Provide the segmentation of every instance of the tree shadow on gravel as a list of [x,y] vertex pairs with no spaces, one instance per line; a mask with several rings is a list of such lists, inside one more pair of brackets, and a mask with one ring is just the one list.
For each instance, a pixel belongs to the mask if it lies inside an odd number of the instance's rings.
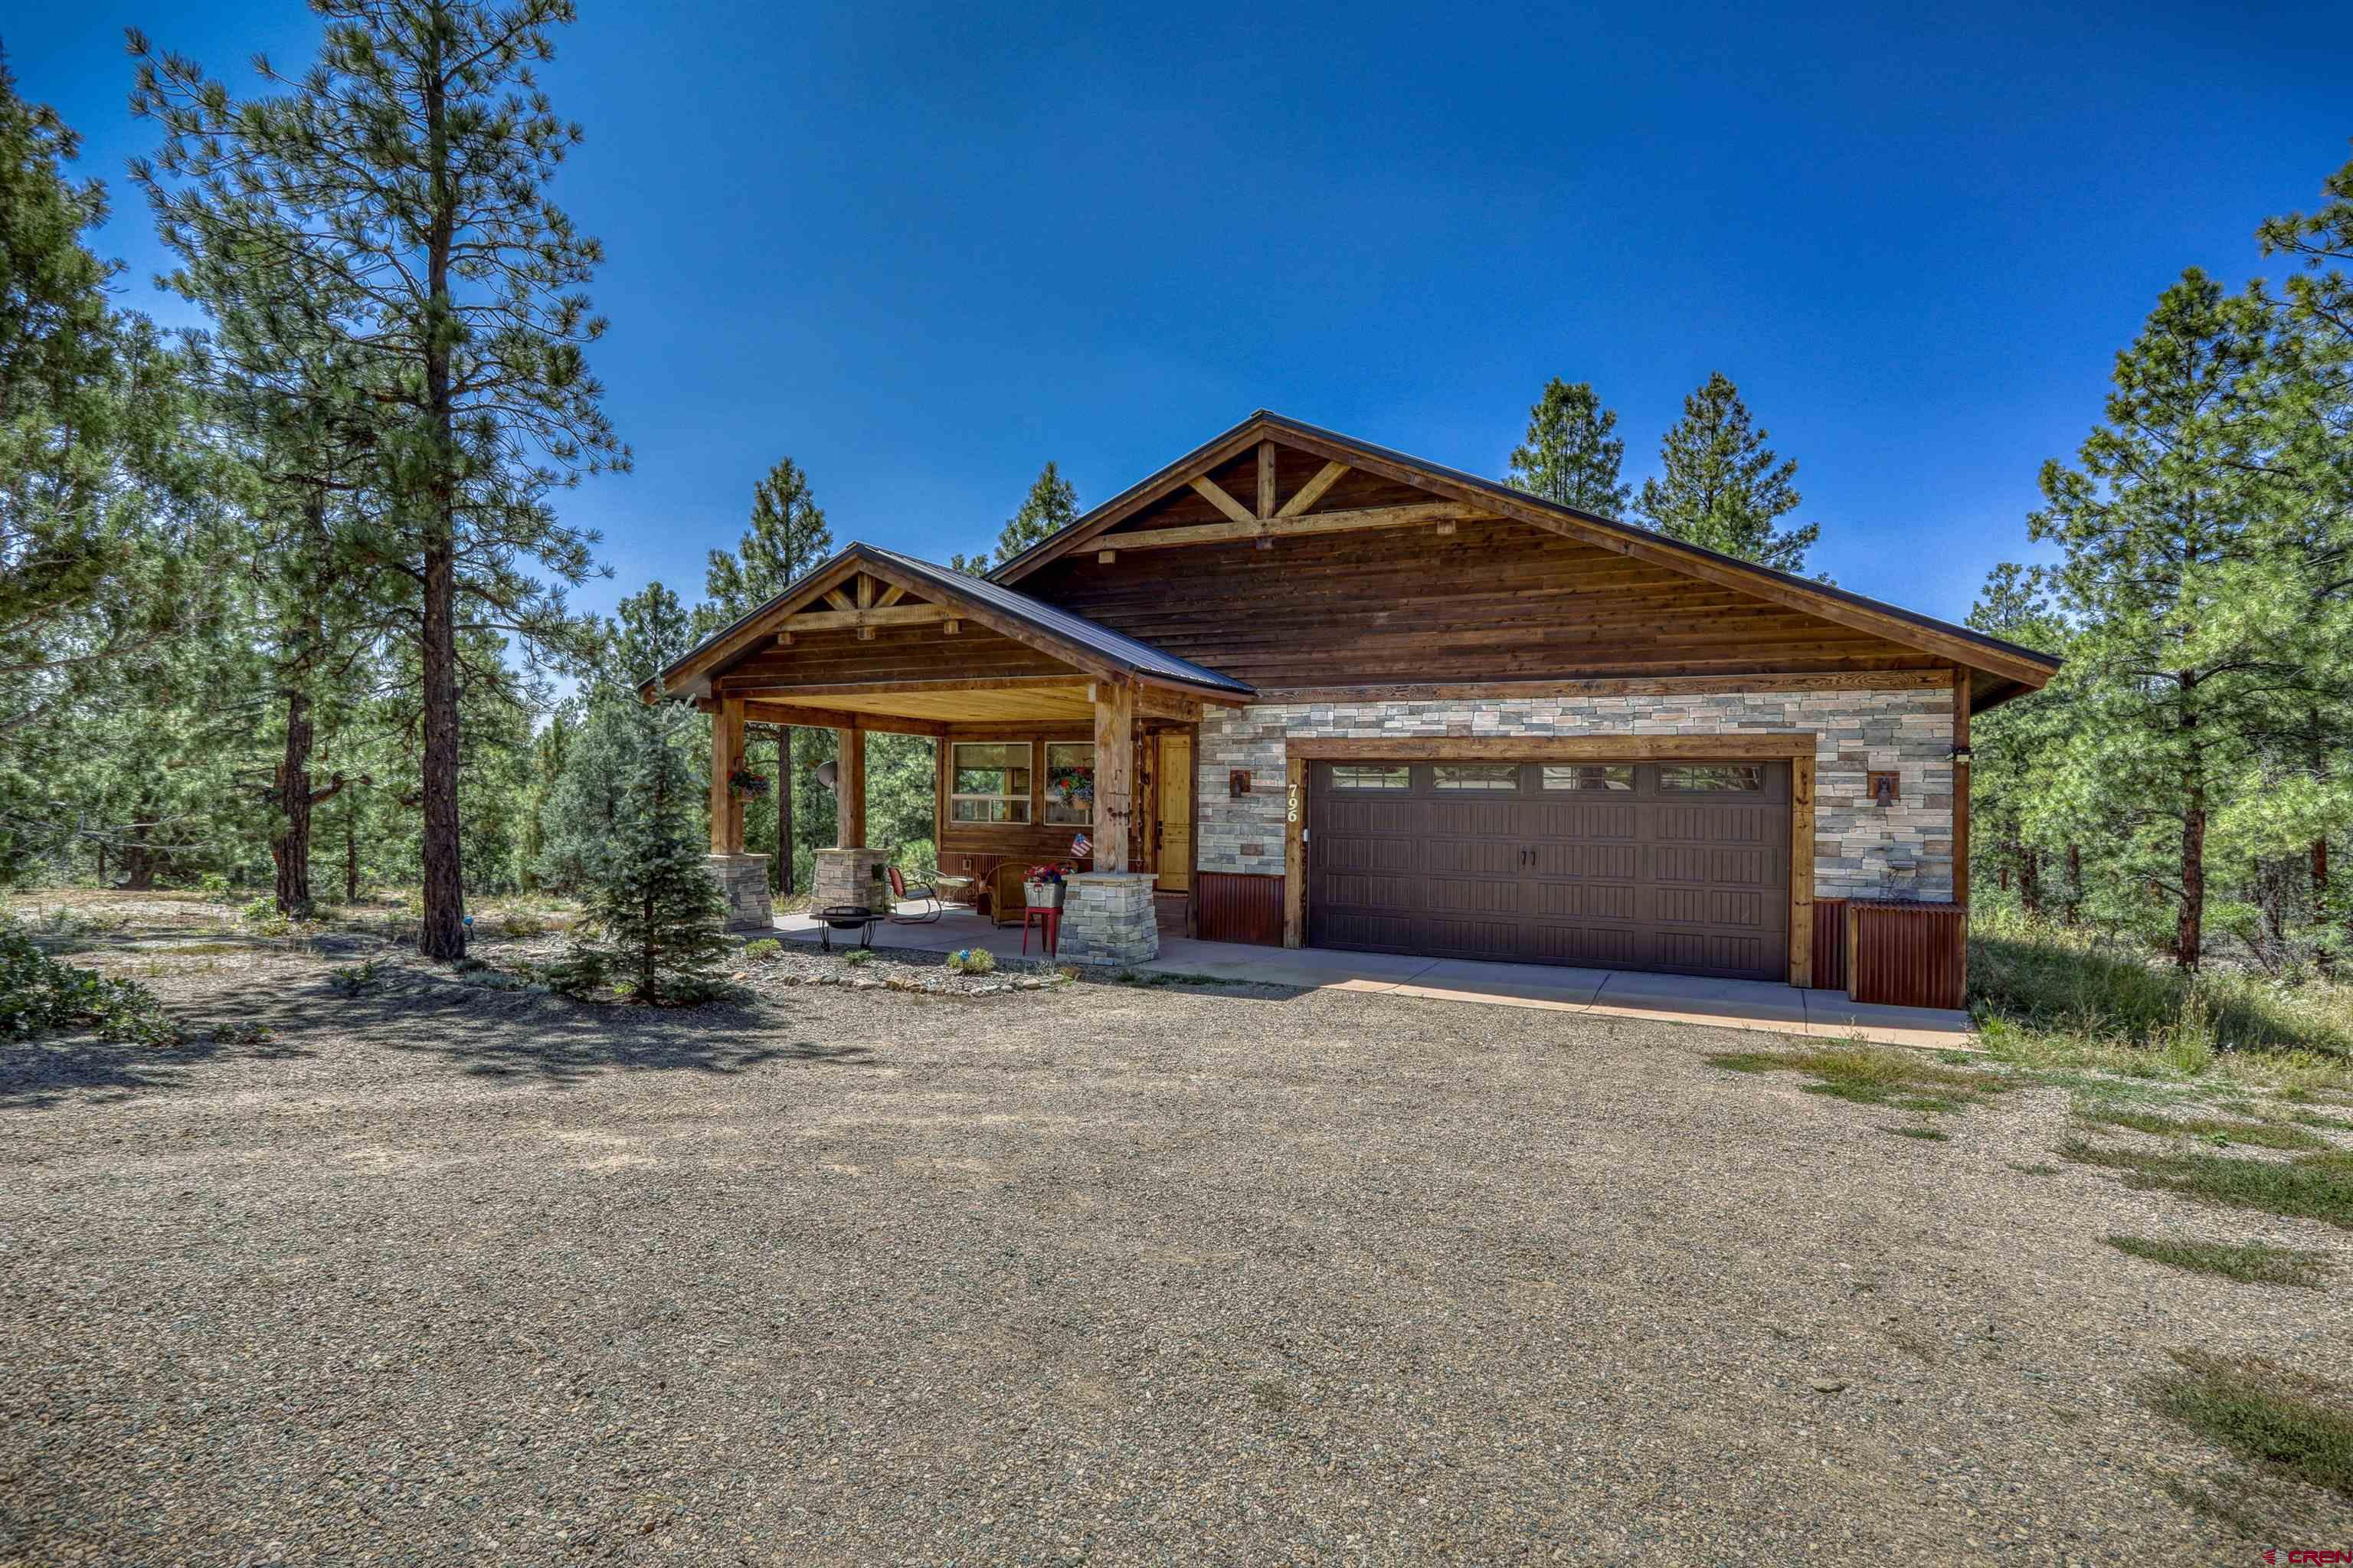
[[146,1093],[193,1087],[198,1068],[234,1059],[271,1059],[312,1054],[275,1042],[257,1046],[227,1044],[200,1035],[179,1046],[161,1047],[108,1042],[90,1035],[72,1035],[0,1045],[0,1107],[46,1109],[69,1101],[103,1104],[128,1100]]
[[[440,1060],[473,1078],[534,1081],[565,1088],[609,1073],[655,1071],[735,1075],[776,1063],[847,1066],[875,1065],[879,1054],[868,1044],[776,1040],[777,1019],[749,1004],[714,1004],[676,1011],[577,1002],[541,991],[504,990],[488,971],[464,975],[430,966],[403,964],[355,996],[338,991],[322,974],[271,989],[212,995],[172,1009],[189,1032],[188,1044],[174,1047],[121,1045],[80,1036],[0,1045],[0,1108],[124,1100],[144,1094],[198,1088],[237,1064],[385,1052]],[[224,1043],[211,1034],[217,1026],[268,1032],[260,1044]]]

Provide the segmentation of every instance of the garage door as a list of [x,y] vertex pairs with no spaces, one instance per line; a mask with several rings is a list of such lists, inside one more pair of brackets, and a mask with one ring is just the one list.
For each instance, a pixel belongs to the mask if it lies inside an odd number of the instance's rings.
[[1556,763],[1524,762],[1317,762],[1310,768],[1307,938],[1313,947],[1786,980],[1790,826],[1789,770],[1787,762]]

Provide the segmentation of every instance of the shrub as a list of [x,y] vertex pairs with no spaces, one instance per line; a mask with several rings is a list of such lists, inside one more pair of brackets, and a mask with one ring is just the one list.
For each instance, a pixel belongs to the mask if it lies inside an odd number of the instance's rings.
[[872,961],[874,954],[871,948],[852,948],[845,954],[844,961],[852,967],[863,966]]
[[20,924],[0,918],[0,1033],[21,1039],[71,1027],[94,1027],[102,1038],[123,1043],[162,1045],[177,1044],[181,1033],[152,992],[132,981],[108,978],[90,970],[59,963],[41,951]]
[[760,938],[747,943],[743,949],[743,957],[751,961],[769,961],[780,959],[782,952],[781,943],[776,938]]
[[947,966],[952,972],[966,975],[981,975],[992,972],[997,967],[995,956],[984,948],[964,948],[952,953],[947,960]]
[[373,959],[355,966],[335,968],[330,970],[329,982],[339,992],[348,997],[355,997],[375,989],[381,980],[382,960]]

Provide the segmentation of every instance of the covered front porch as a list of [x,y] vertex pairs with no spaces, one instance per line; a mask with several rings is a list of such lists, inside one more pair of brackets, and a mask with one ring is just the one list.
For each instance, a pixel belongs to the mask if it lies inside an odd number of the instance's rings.
[[853,546],[776,600],[692,652],[664,675],[660,694],[690,698],[712,715],[711,863],[739,929],[767,925],[765,857],[744,853],[744,736],[747,724],[829,728],[837,733],[835,847],[818,852],[812,906],[889,907],[888,850],[869,843],[866,742],[872,733],[923,736],[934,743],[934,839],[942,884],[1018,945],[1021,876],[1034,864],[1070,867],[1059,934],[1061,955],[1082,963],[1131,965],[1154,959],[1163,933],[1191,932],[1199,724],[1207,705],[1247,704],[1251,688],[985,581],[870,546]]

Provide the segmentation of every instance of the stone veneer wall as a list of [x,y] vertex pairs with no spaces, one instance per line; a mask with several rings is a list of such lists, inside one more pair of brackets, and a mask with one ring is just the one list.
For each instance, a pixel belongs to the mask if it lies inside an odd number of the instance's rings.
[[[1941,685],[1889,689],[1260,705],[1210,710],[1200,726],[1197,865],[1203,871],[1281,874],[1283,868],[1286,741],[1292,737],[1658,736],[1802,730],[1817,733],[1815,896],[1900,896],[1941,903],[1952,897],[1952,694]],[[1898,803],[1889,808],[1866,803],[1868,771],[1899,774]],[[1227,775],[1235,768],[1251,771],[1251,792],[1240,800],[1229,797]]]
[[811,909],[855,906],[868,907],[886,916],[893,904],[884,872],[890,858],[888,851],[860,847],[848,849],[829,848],[814,851]]
[[1153,894],[1154,876],[1148,873],[1084,873],[1067,878],[1056,955],[1061,961],[1088,966],[1124,966],[1151,961],[1158,953],[1158,930]]
[[707,870],[718,885],[727,904],[727,929],[767,929],[774,927],[773,906],[769,884],[769,856],[763,854],[710,855],[706,857]]

